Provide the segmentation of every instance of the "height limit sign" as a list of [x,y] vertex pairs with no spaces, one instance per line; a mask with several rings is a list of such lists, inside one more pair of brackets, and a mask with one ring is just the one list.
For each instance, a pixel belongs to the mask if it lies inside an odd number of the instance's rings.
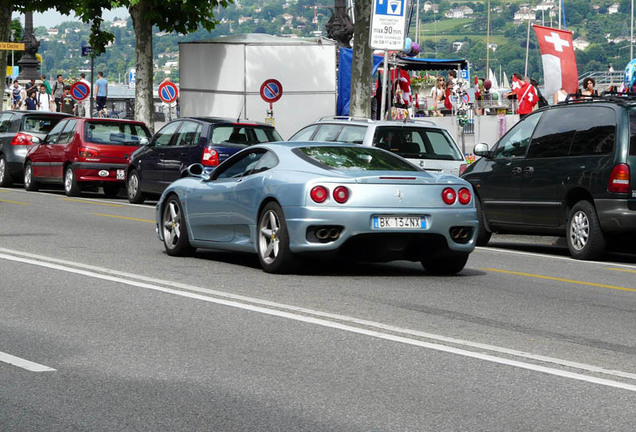
[[370,47],[374,49],[389,50],[394,50],[399,51],[404,49],[406,24],[406,18],[407,0],[373,0],[373,8],[371,20],[370,43]]

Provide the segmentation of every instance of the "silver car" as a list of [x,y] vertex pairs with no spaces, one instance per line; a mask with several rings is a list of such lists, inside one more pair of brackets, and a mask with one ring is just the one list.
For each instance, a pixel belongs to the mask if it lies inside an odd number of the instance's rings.
[[457,176],[419,170],[402,158],[387,151],[366,146],[328,143],[289,142],[261,144],[248,147],[229,158],[208,176],[199,163],[188,167],[190,176],[175,181],[164,191],[156,208],[157,231],[169,255],[187,254],[198,248],[257,253],[263,268],[266,272],[283,273],[291,271],[296,257],[305,255],[338,256],[355,260],[384,262],[396,260],[419,261],[428,272],[435,274],[453,274],[461,271],[474,248],[478,224],[471,185]]
[[382,121],[351,117],[325,117],[303,128],[291,137],[289,141],[321,141],[351,143],[379,147],[397,154],[408,160],[415,165],[428,171],[435,171],[461,175],[467,167],[467,163],[456,143],[446,129],[428,121]]

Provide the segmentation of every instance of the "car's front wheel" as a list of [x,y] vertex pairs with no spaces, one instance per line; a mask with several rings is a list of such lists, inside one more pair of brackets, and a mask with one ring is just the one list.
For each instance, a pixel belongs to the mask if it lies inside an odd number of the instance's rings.
[[579,201],[572,209],[570,213],[567,225],[567,241],[568,247],[573,258],[584,260],[592,260],[600,258],[606,247],[606,240],[601,228],[595,208],[589,201]]
[[269,273],[287,273],[293,268],[294,262],[292,253],[289,246],[289,235],[287,229],[283,211],[279,204],[275,202],[269,202],[263,209],[259,216],[258,225],[258,255],[262,268]]
[[167,200],[162,213],[161,226],[164,245],[167,253],[172,256],[186,256],[192,254],[195,250],[190,243],[187,229],[187,225],[181,204],[177,196],[171,195]]
[[74,171],[71,165],[68,165],[65,171],[64,180],[64,188],[66,195],[71,197],[75,196],[79,196],[81,192],[81,189],[76,179]]
[[144,202],[145,198],[144,194],[141,192],[139,175],[137,171],[133,169],[127,176],[126,187],[127,195],[129,202],[136,204],[141,204]]
[[5,155],[0,155],[0,187],[4,187],[11,186],[13,182],[13,180],[8,170]]
[[38,191],[38,185],[34,178],[33,171],[33,167],[31,162],[27,162],[25,166],[24,173],[24,186],[27,191]]
[[427,258],[421,261],[421,263],[427,272],[436,275],[453,275],[461,271],[465,266],[469,256],[469,253],[458,253],[451,255],[446,255]]

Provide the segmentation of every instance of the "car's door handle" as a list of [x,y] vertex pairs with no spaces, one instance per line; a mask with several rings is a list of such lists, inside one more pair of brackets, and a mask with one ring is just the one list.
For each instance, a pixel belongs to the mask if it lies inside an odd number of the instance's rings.
[[513,176],[517,176],[521,175],[522,171],[523,170],[519,167],[514,167],[511,172]]
[[534,168],[532,167],[525,167],[523,171],[524,177],[532,177],[534,173]]

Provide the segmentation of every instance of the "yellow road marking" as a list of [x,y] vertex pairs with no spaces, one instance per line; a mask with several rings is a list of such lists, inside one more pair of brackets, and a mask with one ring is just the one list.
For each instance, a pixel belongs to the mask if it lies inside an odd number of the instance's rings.
[[636,289],[597,283],[580,281],[569,279],[547,276],[528,273],[512,271],[490,268],[483,268],[482,270],[514,275],[527,277],[540,279],[557,281],[562,282],[580,285],[599,287],[630,292],[636,292]]
[[67,198],[62,199],[65,201],[74,202],[84,203],[98,205],[114,207],[119,207],[117,208],[125,207],[124,205],[118,204],[106,203],[87,200],[86,200]]
[[606,270],[622,272],[632,273],[636,273],[636,270],[625,269],[617,268],[606,268]]
[[31,205],[31,203],[29,203],[17,201],[8,200],[0,199],[0,202],[4,202],[13,204],[26,205]]
[[121,216],[117,215],[104,214],[100,213],[90,213],[90,215],[105,217],[115,218],[140,222],[150,223],[155,224],[156,222],[154,220],[150,220],[138,218]]
[[11,192],[9,190],[5,190],[0,188],[0,192],[7,193]]

